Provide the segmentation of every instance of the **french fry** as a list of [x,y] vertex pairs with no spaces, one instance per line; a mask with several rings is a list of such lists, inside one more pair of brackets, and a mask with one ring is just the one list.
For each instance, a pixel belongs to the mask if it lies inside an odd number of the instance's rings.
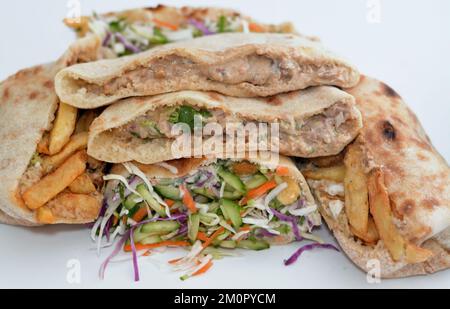
[[297,201],[301,194],[301,189],[297,182],[293,178],[289,177],[282,177],[283,181],[288,184],[288,187],[279,194],[278,194],[277,198],[280,203],[284,205],[290,205]]
[[60,103],[55,122],[53,127],[50,133],[49,148],[49,154],[52,155],[59,153],[62,149],[69,141],[71,136],[74,132],[78,113],[76,108],[63,103]]
[[51,203],[52,210],[53,216],[59,219],[71,220],[75,220],[87,222],[95,220],[97,218],[99,211],[101,207],[101,203],[98,198],[90,195],[67,193],[65,192],[60,194],[53,200],[49,204]]
[[341,152],[340,154],[334,156],[322,157],[310,159],[310,162],[314,164],[316,166],[320,168],[332,167],[333,166],[342,165],[345,156],[345,152]]
[[367,182],[367,178],[363,164],[361,160],[363,156],[360,148],[356,147],[350,147],[345,158],[345,162],[346,170],[344,182],[345,194],[345,209],[347,217],[351,226],[360,235],[367,235],[368,231],[369,208],[369,204]]
[[77,134],[72,136],[68,144],[63,148],[61,152],[53,156],[46,157],[43,159],[42,166],[45,173],[49,173],[60,166],[64,162],[77,151],[85,149],[87,147],[88,139],[88,132]]
[[71,157],[65,162],[54,172],[44,177],[37,183],[27,189],[23,195],[23,200],[28,207],[33,210],[40,208],[70,185],[77,177],[84,173],[86,169],[87,155],[85,151],[80,151]]
[[78,120],[76,126],[74,133],[76,134],[86,132],[88,132],[91,125],[97,116],[96,112],[92,110],[88,110],[83,113]]
[[412,244],[407,244],[406,249],[406,258],[407,262],[412,264],[425,262],[426,261],[433,256],[433,252],[427,249],[421,248]]
[[371,172],[369,176],[368,185],[370,204],[370,211],[374,219],[374,221],[380,236],[394,261],[399,261],[405,254],[405,241],[398,231],[394,224],[388,193],[384,184],[384,177],[380,169],[376,169]]
[[368,244],[376,244],[379,239],[379,235],[374,221],[373,218],[369,218],[368,225],[368,232],[365,234],[361,234],[356,230],[354,228],[350,227],[351,232],[356,236],[361,239]]
[[51,210],[45,206],[40,208],[37,211],[37,221],[42,224],[53,224],[55,221],[55,219],[53,215]]
[[75,180],[71,185],[70,183],[69,189],[72,193],[81,194],[88,194],[92,193],[96,191],[96,189],[94,185],[89,176],[85,173],[76,178]]
[[344,180],[346,172],[345,166],[341,165],[341,166],[330,167],[324,168],[320,168],[312,170],[308,170],[302,171],[303,175],[308,179],[317,180],[327,180],[336,182],[340,183],[344,182]]
[[40,154],[44,154],[48,155],[50,154],[49,147],[49,134],[47,133],[45,133],[40,141],[37,146],[37,152]]

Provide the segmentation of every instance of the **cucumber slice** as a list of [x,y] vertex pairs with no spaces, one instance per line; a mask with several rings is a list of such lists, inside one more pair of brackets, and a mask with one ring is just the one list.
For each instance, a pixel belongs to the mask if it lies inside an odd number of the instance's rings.
[[156,185],[155,188],[156,192],[163,196],[163,197],[176,201],[180,201],[181,199],[181,197],[180,190],[174,186],[169,185],[165,186],[161,185]]
[[175,221],[160,221],[158,222],[154,222],[148,223],[142,226],[141,232],[149,235],[147,236],[162,235],[168,234],[175,231],[176,230],[180,227],[179,223]]
[[233,227],[237,229],[242,226],[241,208],[238,204],[230,200],[224,199],[223,199],[219,202],[221,202],[221,209],[224,215],[224,216],[227,220],[231,220]]
[[211,203],[209,207],[209,211],[210,213],[214,213],[217,214],[217,212],[220,208],[220,204],[218,202],[214,202],[212,203]]
[[139,242],[140,244],[145,245],[150,245],[160,243],[162,242],[162,240],[160,236],[158,236],[154,235],[156,236],[151,236],[147,237]]
[[199,214],[190,214],[188,220],[188,236],[192,243],[193,243],[196,241],[199,230],[200,221],[200,217]]
[[193,189],[192,192],[194,192],[194,193],[205,197],[211,200],[217,199],[212,191],[205,188],[196,188],[198,189]]
[[265,250],[270,248],[270,244],[264,241],[260,240],[243,240],[239,242],[238,241],[237,247],[243,249],[258,251]]
[[261,174],[257,174],[254,176],[249,180],[245,183],[246,187],[250,190],[258,188],[264,184],[268,181],[268,178],[265,176]]
[[232,240],[228,240],[230,241],[223,241],[218,245],[222,248],[229,249],[235,249],[237,246],[237,242]]
[[135,194],[130,194],[125,200],[123,204],[126,209],[131,210],[137,205],[139,200],[143,201],[142,200],[142,199],[139,195]]
[[160,216],[165,217],[166,217],[165,209],[156,201],[147,189],[145,185],[146,184],[140,184],[136,189],[136,191],[140,194],[153,210],[157,212]]
[[246,188],[245,185],[240,178],[236,175],[230,172],[225,170],[222,166],[220,166],[217,172],[220,177],[228,184],[236,190],[243,194],[247,193],[246,192]]
[[243,194],[241,192],[237,191],[232,192],[224,191],[223,198],[231,200],[237,200],[242,198],[243,196]]

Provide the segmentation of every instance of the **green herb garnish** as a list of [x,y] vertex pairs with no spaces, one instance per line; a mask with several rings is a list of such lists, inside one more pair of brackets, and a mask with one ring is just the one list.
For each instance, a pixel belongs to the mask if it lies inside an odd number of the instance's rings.
[[206,110],[202,110],[198,111],[192,107],[188,106],[184,106],[177,108],[169,117],[169,122],[173,124],[184,123],[188,125],[191,129],[192,130],[194,130],[195,126],[195,117],[199,115],[202,119],[204,118],[208,118],[212,116],[210,112]]
[[150,43],[154,45],[166,44],[169,43],[169,39],[163,34],[160,28],[156,28],[155,27],[153,36],[150,40]]
[[228,29],[229,25],[229,23],[227,19],[227,17],[222,15],[219,19],[217,23],[218,32],[220,33],[229,32],[230,30]]

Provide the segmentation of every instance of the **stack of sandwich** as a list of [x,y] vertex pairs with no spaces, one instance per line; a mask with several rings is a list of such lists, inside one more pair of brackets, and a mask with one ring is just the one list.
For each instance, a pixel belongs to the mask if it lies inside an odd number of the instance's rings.
[[448,165],[432,145],[417,118],[393,89],[383,83],[361,75],[354,66],[326,49],[318,39],[298,34],[291,24],[265,25],[230,10],[214,9],[159,7],[66,20],[67,24],[77,30],[79,38],[60,59],[52,63],[23,70],[0,84],[1,136],[0,171],[2,176],[0,221],[9,224],[30,226],[91,223],[91,236],[99,249],[113,245],[117,248],[101,267],[102,276],[107,265],[122,249],[132,255],[138,280],[138,258],[160,247],[187,247],[189,254],[171,262],[175,269],[187,269],[184,279],[206,272],[223,250],[234,249],[264,250],[271,246],[299,242],[301,248],[284,263],[291,265],[306,250],[335,247],[322,241],[313,231],[325,222],[334,234],[342,249],[357,266],[367,271],[374,260],[381,262],[381,277],[399,277],[432,273],[449,267],[450,186]]

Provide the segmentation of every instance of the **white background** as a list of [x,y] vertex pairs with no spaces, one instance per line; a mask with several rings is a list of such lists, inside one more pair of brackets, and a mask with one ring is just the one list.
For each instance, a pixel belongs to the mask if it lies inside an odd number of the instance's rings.
[[[298,30],[306,34],[319,36],[327,46],[348,58],[365,74],[385,81],[400,93],[418,115],[437,148],[449,162],[450,156],[450,28],[450,0],[379,0],[316,0],[312,1],[286,0],[158,1],[131,0],[121,1],[81,0],[82,14],[154,5],[160,3],[171,5],[212,5],[236,8],[260,21],[274,23],[286,21],[294,21]],[[249,252],[242,258],[231,258],[219,261],[208,275],[183,283],[177,279],[177,275],[157,268],[149,259],[141,262],[142,283],[136,284],[132,282],[132,264],[114,265],[108,269],[106,281],[98,281],[97,271],[102,259],[97,258],[91,247],[86,230],[78,227],[54,227],[31,230],[0,226],[0,287],[134,287],[157,288],[304,288],[330,287],[357,288],[380,287],[396,288],[403,287],[429,288],[434,287],[450,287],[450,275],[449,271],[426,277],[383,281],[381,285],[368,285],[363,273],[359,271],[342,255],[326,251],[305,254],[295,266],[285,268],[281,262],[295,250],[296,245],[273,249],[259,253]],[[52,61],[59,57],[74,38],[73,33],[64,27],[62,20],[69,12],[67,5],[70,1],[56,0],[16,0],[2,2],[0,13],[0,80],[25,67]],[[67,262],[72,259],[78,259],[81,264],[81,284],[70,285],[66,280]],[[379,23],[374,22],[370,6],[381,4],[381,13]],[[321,232],[331,241],[327,231]]]

